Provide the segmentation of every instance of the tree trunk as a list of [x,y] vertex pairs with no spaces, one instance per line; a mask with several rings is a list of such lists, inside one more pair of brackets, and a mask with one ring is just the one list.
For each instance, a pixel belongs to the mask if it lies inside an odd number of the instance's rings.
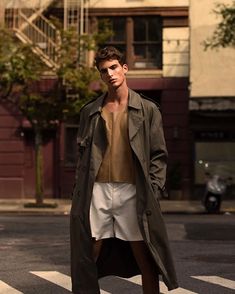
[[43,169],[43,165],[42,146],[42,135],[41,130],[36,128],[35,131],[35,160],[36,178],[36,196],[35,194],[36,200],[36,204],[38,205],[42,205],[43,203],[43,175],[42,173]]

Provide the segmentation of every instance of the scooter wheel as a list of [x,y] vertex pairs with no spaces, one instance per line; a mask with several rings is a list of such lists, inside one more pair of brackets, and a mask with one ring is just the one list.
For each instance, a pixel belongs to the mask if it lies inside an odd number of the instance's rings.
[[219,213],[220,209],[220,200],[217,194],[216,196],[211,194],[209,195],[208,195],[205,201],[205,207],[208,213],[212,214],[215,213]]

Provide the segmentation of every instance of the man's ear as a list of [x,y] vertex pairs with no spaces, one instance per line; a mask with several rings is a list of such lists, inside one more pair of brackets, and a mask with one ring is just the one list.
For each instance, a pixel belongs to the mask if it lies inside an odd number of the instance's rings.
[[128,71],[128,65],[127,64],[123,64],[124,73],[127,73]]

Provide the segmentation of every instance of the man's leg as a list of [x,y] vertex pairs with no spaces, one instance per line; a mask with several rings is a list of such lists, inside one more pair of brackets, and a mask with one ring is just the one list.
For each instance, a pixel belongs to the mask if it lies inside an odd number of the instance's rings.
[[134,256],[139,267],[142,275],[142,281],[143,293],[146,294],[158,294],[160,293],[159,288],[159,279],[158,274],[156,270],[156,268],[144,241],[132,241],[130,243]]
[[96,262],[99,256],[101,250],[102,244],[102,239],[100,240],[95,240],[95,237],[93,240],[93,257],[95,261]]

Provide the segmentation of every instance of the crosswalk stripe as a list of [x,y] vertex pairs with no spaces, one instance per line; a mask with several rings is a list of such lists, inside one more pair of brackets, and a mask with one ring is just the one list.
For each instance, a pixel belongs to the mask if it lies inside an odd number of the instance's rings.
[[55,284],[70,291],[71,291],[71,282],[70,277],[66,275],[56,271],[31,271],[29,272],[37,276]]
[[192,276],[192,278],[193,278],[207,282],[225,287],[230,289],[235,290],[235,281],[234,281],[227,279],[216,276]]
[[[59,272],[55,271],[33,271],[29,272],[37,276],[55,284],[58,285],[63,288],[70,291],[70,293],[72,288],[71,285],[71,278],[68,276]],[[107,292],[103,290],[101,290],[101,294],[110,294],[110,292]]]
[[[59,286],[71,292],[71,280],[69,276],[61,273],[57,271],[30,271],[30,273]],[[235,281],[224,278],[217,276],[191,276],[192,278],[203,281],[209,283],[214,284],[234,290],[235,290]],[[198,293],[182,288],[178,288],[169,292],[168,292],[167,288],[164,283],[160,281],[160,288],[161,294],[166,294],[170,293],[175,294],[196,294]],[[23,293],[10,286],[6,283],[0,280],[0,293],[3,294],[23,294]],[[141,276],[139,275],[123,280],[126,280],[138,285],[142,285],[141,280]],[[112,294],[109,292],[107,292],[101,289],[101,294]]]
[[[183,288],[180,288],[180,287],[174,290],[173,290],[170,292],[168,290],[164,283],[160,281],[160,290],[162,294],[166,294],[171,293],[174,294],[197,294],[197,293],[187,290]],[[141,276],[139,275],[140,276],[135,276],[128,279],[125,279],[139,285],[142,285],[141,280]]]
[[11,287],[7,284],[0,280],[0,293],[3,294],[23,294],[23,293]]

